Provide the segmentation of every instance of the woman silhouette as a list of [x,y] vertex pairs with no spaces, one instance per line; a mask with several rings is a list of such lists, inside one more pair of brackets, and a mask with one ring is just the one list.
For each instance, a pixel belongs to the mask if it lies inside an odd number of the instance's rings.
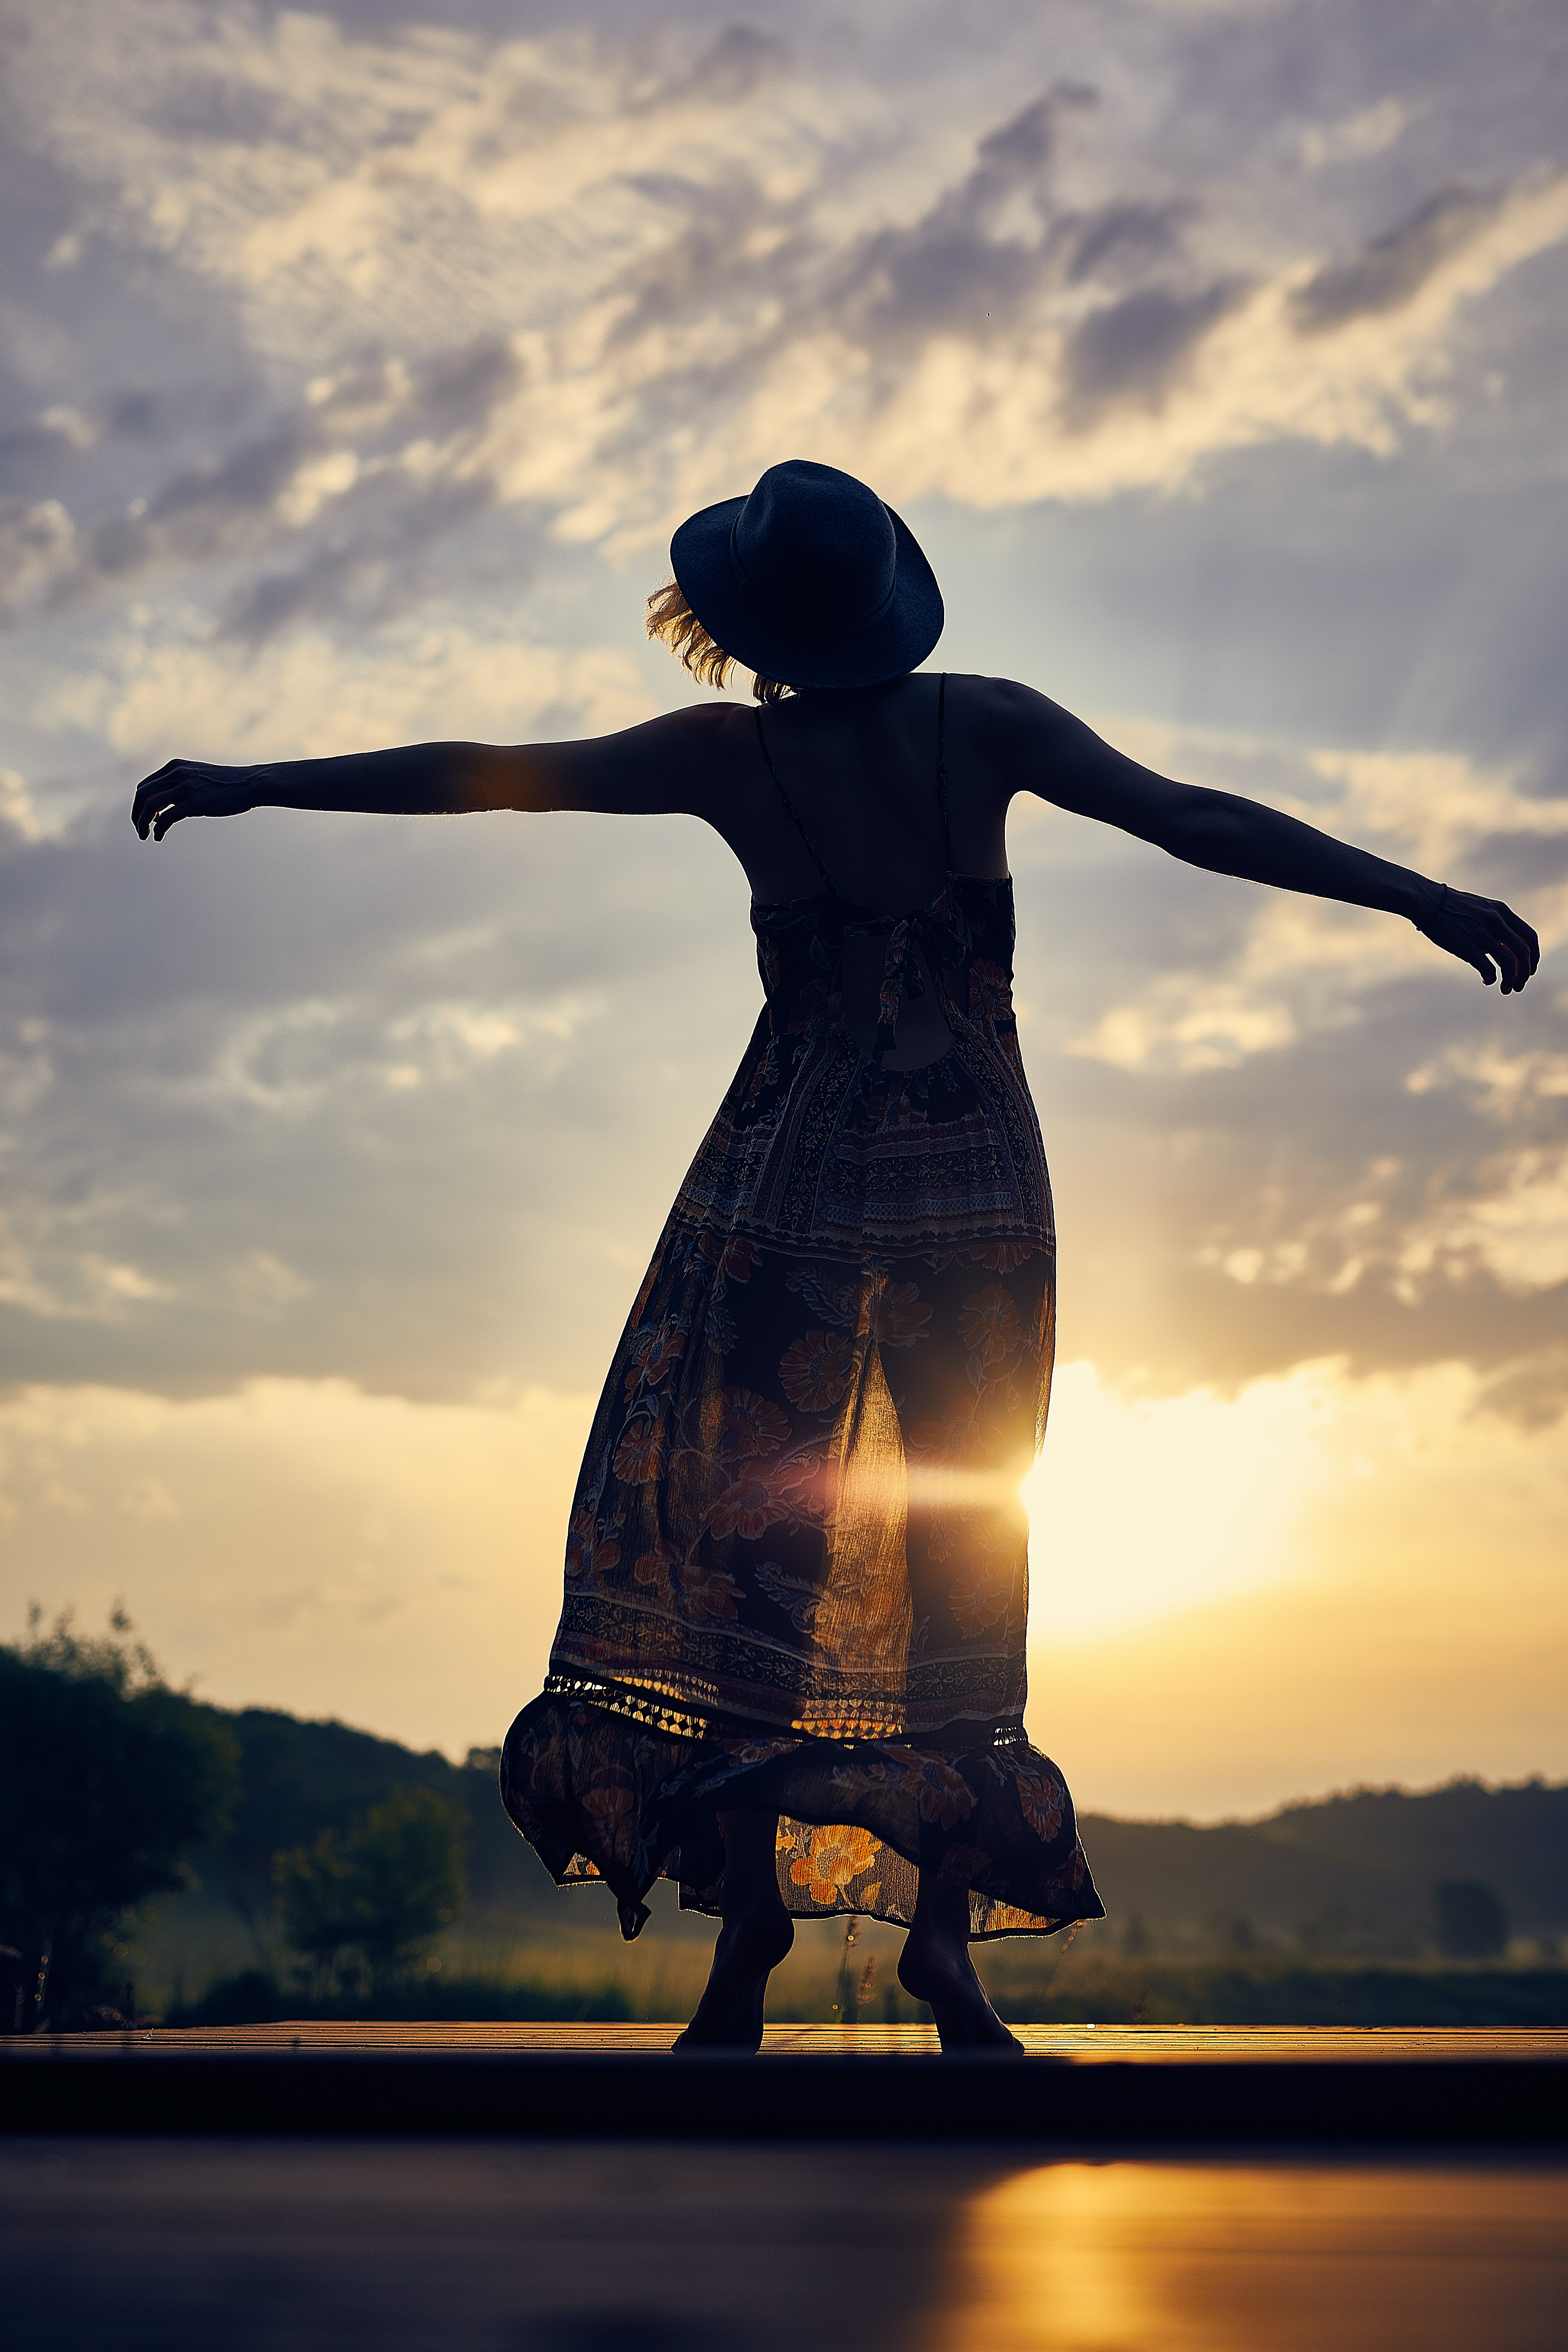
[[1009,998],[1014,922],[1003,829],[1019,791],[1122,828],[1197,866],[1406,916],[1436,945],[1515,992],[1537,968],[1536,935],[1503,904],[1434,883],[1243,798],[1171,782],[1121,756],[1046,697],[1007,680],[918,673],[944,625],[938,587],[908,528],[862,484],[830,467],[793,461],[682,525],[648,624],[706,684],[749,667],[758,708],[693,707],[600,740],[500,749],[455,742],[240,769],[173,760],[136,791],[139,834],[262,805],[403,814],[494,810],[693,814],[716,828],[747,872],[766,1001],[739,1070],[682,1187],[617,1349],[591,1433],[568,1531],[564,1604],[544,1692],[518,1715],[502,1751],[502,1800],[558,1880],[604,1879],[632,1937],[656,1875],[722,1921],[707,1989],[679,2045],[758,2046],[767,1976],[793,1941],[792,1916],[858,1911],[906,1924],[900,1979],[934,2011],[944,2047],[1017,2046],[983,1996],[967,1941],[1102,1916],[1063,1778],[1024,1734],[1027,1528],[1018,1492],[1044,1426],[1053,1339],[1054,1232],[1045,1164]]

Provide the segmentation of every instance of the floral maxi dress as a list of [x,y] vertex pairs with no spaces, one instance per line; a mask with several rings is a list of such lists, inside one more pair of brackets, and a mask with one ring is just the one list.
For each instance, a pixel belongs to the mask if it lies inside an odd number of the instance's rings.
[[[793,1914],[859,1912],[908,1923],[922,1869],[968,1889],[972,1936],[1044,1932],[1102,1915],[1063,1778],[1024,1734],[1028,1526],[1018,1491],[1043,1433],[1054,1328],[1054,1230],[1042,1145],[1018,1047],[1010,990],[1014,919],[1010,881],[953,874],[943,758],[942,680],[936,758],[948,879],[931,905],[896,918],[841,898],[775,772],[772,779],[823,880],[821,895],[751,909],[766,1002],[741,1065],[676,1199],[624,1329],[592,1425],[570,1523],[563,1608],[544,1692],[514,1722],[501,1756],[503,1801],[559,1883],[602,1878],[631,1938],[649,1916],[643,1897],[659,1874],[678,1880],[684,1906],[716,1912],[724,1873],[720,1810],[777,1811],[779,1890]],[[875,1044],[864,1055],[842,1020],[841,959],[852,936],[880,941],[884,958]],[[901,1003],[934,985],[953,1042],[917,1070],[888,1071]]]

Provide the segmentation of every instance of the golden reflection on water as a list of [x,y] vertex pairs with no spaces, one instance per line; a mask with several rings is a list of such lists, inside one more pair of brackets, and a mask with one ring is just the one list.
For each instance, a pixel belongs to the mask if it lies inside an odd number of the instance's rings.
[[1559,2170],[1057,2163],[1011,2174],[975,2196],[959,2215],[944,2312],[922,2352],[1559,2352],[1568,2341],[1568,2174]]

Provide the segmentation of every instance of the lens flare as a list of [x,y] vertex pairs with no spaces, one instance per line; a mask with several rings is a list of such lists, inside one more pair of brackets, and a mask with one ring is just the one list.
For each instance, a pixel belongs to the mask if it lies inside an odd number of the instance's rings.
[[1320,1383],[1309,1373],[1256,1382],[1227,1401],[1202,1390],[1174,1399],[1124,1402],[1103,1388],[1093,1364],[1078,1361],[1057,1371],[1045,1448],[1020,1488],[1030,1518],[1032,1610],[1037,1633],[1080,1633],[1113,1629],[1290,1573],[1292,1564],[1286,1540],[1319,1459],[1315,1433],[1322,1410]]

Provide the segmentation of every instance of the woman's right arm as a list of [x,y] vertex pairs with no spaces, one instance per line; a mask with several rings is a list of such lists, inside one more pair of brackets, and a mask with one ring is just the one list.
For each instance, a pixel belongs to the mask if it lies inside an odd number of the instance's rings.
[[189,817],[234,815],[258,806],[405,815],[572,809],[626,814],[684,812],[709,818],[722,802],[726,746],[743,713],[717,704],[689,708],[609,735],[571,741],[499,747],[469,742],[435,742],[341,756],[239,767],[174,759],[137,786],[131,819],[141,837],[161,841],[174,824]]
[[1265,804],[1164,777],[1114,750],[1078,719],[1033,690],[1009,681],[989,680],[977,702],[977,719],[994,772],[1010,790],[1026,789],[1059,806],[1124,830],[1196,866],[1270,886],[1405,916],[1437,947],[1470,965],[1489,986],[1499,977],[1504,995],[1522,989],[1539,964],[1539,942],[1533,929],[1502,902],[1455,888],[1377,856]]

